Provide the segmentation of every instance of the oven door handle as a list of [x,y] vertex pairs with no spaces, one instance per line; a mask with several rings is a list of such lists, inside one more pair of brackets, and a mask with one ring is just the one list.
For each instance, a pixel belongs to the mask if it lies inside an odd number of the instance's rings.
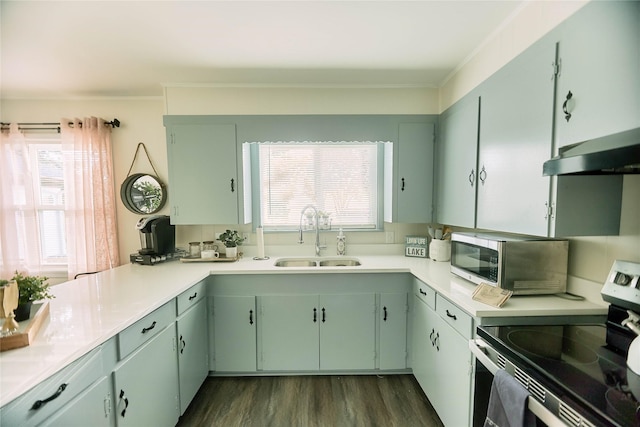
[[478,360],[490,371],[493,376],[500,368],[492,362],[482,349],[486,347],[486,345],[483,340],[479,339],[473,339],[469,341],[469,348],[476,358]]
[[[527,400],[528,409],[538,418],[550,427],[564,427],[568,426],[531,395]],[[479,362],[480,361],[494,376],[500,368],[490,360],[483,350],[487,345],[482,339],[478,338],[469,341],[469,348]]]

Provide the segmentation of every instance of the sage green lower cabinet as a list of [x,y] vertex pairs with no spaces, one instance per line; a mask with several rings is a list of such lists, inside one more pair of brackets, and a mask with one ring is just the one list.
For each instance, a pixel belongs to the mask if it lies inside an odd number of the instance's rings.
[[407,369],[407,319],[408,307],[407,292],[401,293],[383,293],[379,295],[379,301],[377,313],[379,333],[378,348],[379,369],[384,370]]
[[271,295],[259,297],[261,313],[260,322],[262,348],[261,353],[262,369],[266,371],[303,371],[361,369],[375,369],[375,293],[365,294],[306,295]]
[[[419,293],[414,298],[413,321],[413,350],[412,359],[414,375],[445,426],[470,426],[472,371],[472,356],[468,346],[470,332],[464,337],[457,329],[458,325],[453,326],[448,322],[461,322],[464,328],[470,324],[471,319],[456,308],[447,305],[448,301],[442,300],[442,310],[431,308]],[[439,314],[441,310],[448,319],[446,320]],[[436,298],[436,308],[441,300]]]
[[318,309],[318,295],[270,295],[259,297],[261,313],[260,322],[262,350],[261,355],[262,369],[266,371],[307,371],[318,370],[320,365],[319,338],[320,313]]
[[[110,390],[110,385],[102,351],[105,346],[100,346],[75,361],[13,401],[0,409],[0,426],[34,426],[46,423],[53,425],[112,425]],[[58,418],[67,422],[53,423]],[[98,384],[105,383],[106,379],[107,388]],[[83,417],[75,416],[81,412]]]
[[365,294],[320,295],[320,370],[336,370],[349,369],[366,370],[375,369],[375,294]]
[[219,296],[213,295],[213,324],[214,333],[213,356],[214,370],[218,372],[256,372],[256,321],[255,296]]
[[422,388],[429,397],[435,393],[435,387],[432,383],[433,367],[435,363],[435,354],[432,350],[433,344],[433,338],[435,334],[435,305],[435,293],[429,288],[421,284],[420,286],[424,291],[429,290],[432,294],[432,306],[430,300],[421,298],[419,295],[414,296],[412,316],[412,368],[414,376]]
[[46,419],[40,426],[49,426],[82,427],[86,426],[99,427],[108,427],[114,425],[114,413],[111,409],[112,398],[111,389],[112,391],[111,382],[109,377],[103,377],[78,396],[71,402],[62,409],[58,411],[51,417]]
[[203,298],[177,318],[178,352],[179,386],[180,394],[180,414],[182,415],[206,378],[209,371],[208,365],[207,322],[206,298]]
[[114,381],[116,418],[118,427],[131,426],[175,426],[179,417],[178,374],[175,321],[141,346],[120,362],[114,370]]

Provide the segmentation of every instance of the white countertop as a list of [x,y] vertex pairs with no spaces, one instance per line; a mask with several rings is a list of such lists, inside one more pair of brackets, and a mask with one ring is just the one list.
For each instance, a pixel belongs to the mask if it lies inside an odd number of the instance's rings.
[[247,257],[237,262],[185,263],[174,261],[152,266],[129,264],[94,275],[90,275],[52,287],[56,298],[50,301],[50,316],[32,345],[0,353],[0,406],[7,404],[78,358],[211,274],[286,274],[307,273],[311,274],[342,273],[409,272],[475,317],[555,316],[580,315],[605,315],[607,309],[606,305],[583,301],[572,301],[553,296],[531,296],[513,297],[501,308],[496,308],[471,300],[471,294],[476,286],[449,273],[449,263],[439,263],[427,259],[377,255],[373,256],[356,256],[363,265],[356,267],[274,267],[275,258],[257,261]]

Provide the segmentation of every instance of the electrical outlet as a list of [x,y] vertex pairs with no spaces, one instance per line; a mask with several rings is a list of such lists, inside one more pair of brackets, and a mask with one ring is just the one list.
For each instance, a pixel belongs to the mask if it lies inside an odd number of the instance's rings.
[[385,234],[386,243],[394,243],[395,239],[395,233],[391,231],[386,231]]
[[251,238],[250,240],[251,233],[242,233],[242,237],[243,236],[245,240],[244,241],[245,244],[251,244]]

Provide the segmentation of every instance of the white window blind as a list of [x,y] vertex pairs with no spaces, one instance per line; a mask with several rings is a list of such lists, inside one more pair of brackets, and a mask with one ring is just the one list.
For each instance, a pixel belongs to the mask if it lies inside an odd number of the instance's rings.
[[380,142],[256,142],[257,150],[251,150],[257,157],[259,195],[260,221],[265,229],[279,230],[298,229],[302,209],[308,205],[313,205],[319,211],[328,215],[332,228],[367,229],[376,229],[379,225],[379,201],[378,190],[381,186],[383,158]]

